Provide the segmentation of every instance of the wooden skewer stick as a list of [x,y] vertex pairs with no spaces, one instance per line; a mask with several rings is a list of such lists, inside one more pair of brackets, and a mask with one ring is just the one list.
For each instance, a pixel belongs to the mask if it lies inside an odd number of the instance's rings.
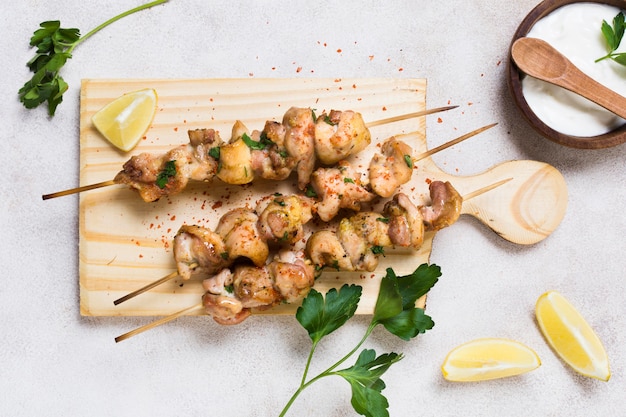
[[497,122],[480,128],[459,137],[429,150],[424,152],[413,159],[414,161],[418,161],[457,144],[482,132],[491,128],[497,125]]
[[[497,125],[497,123],[494,123],[475,130],[459,137],[421,154],[414,158],[413,161],[416,162],[442,150],[446,149]],[[114,301],[114,304],[117,305],[145,292],[174,278],[178,275],[175,271],[160,279],[141,288],[123,297]],[[481,194],[485,191],[478,190],[475,193]],[[501,185],[499,182],[495,186]],[[195,268],[196,265],[191,268]]]
[[[128,294],[114,301],[114,305],[117,305],[141,294],[174,278],[178,276],[178,271],[173,271],[173,272],[165,276],[160,279],[155,281]],[[196,268],[198,265],[197,263],[193,263],[188,266],[192,269]]]
[[203,308],[203,304],[198,304],[182,310],[178,312],[162,318],[153,322],[126,333],[115,338],[115,342],[117,343],[133,336],[161,325],[173,320],[181,316],[191,312],[198,309]]
[[511,176],[510,178],[504,179],[474,191],[467,194],[467,195],[463,196],[463,201],[466,201],[470,199],[478,196],[496,188],[514,179]]
[[[368,128],[381,125],[409,119],[450,110],[459,107],[457,106],[445,106],[421,111],[383,119],[366,124]],[[113,180],[77,187],[57,192],[42,195],[42,199],[46,200],[58,197],[79,193],[85,191],[111,186],[117,183]]]
[[447,106],[424,110],[416,112],[388,118],[366,123],[366,127],[370,128],[399,121],[420,117],[432,114],[446,111],[457,108],[458,106],[455,105],[451,106]]
[[[181,316],[204,307],[202,304],[197,304],[167,316],[119,336],[115,338],[116,343],[127,339],[133,336],[173,320]],[[497,182],[481,188],[470,193],[463,197],[463,201],[469,200],[494,189],[514,179],[511,176],[510,178],[504,179]]]
[[42,195],[42,199],[45,200],[60,197],[94,189],[101,188],[117,184],[114,180],[109,180],[102,182],[88,185],[74,188],[66,190],[48,194]]

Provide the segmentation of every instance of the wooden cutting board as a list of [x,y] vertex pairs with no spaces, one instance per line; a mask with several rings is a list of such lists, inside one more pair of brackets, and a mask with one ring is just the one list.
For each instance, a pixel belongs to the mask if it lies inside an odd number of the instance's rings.
[[[172,147],[188,141],[187,130],[208,127],[214,128],[227,138],[235,120],[241,120],[250,129],[261,129],[267,119],[282,120],[282,115],[290,106],[311,107],[320,112],[332,109],[360,111],[367,123],[426,109],[426,79],[196,79],[192,80],[84,80],[81,89],[80,120],[80,186],[112,179],[129,157],[140,152],[162,153]],[[116,306],[113,301],[173,271],[172,238],[182,224],[198,224],[213,228],[224,213],[232,208],[245,205],[253,208],[259,197],[276,192],[293,193],[297,191],[294,179],[279,183],[267,181],[245,186],[234,186],[219,182],[191,184],[182,194],[153,203],[144,203],[136,193],[120,185],[81,193],[79,219],[80,310],[82,315],[105,316],[155,316],[168,315],[199,303],[203,292],[200,282],[176,279]],[[567,205],[567,188],[561,175],[552,166],[534,161],[516,161],[504,163],[482,174],[470,177],[453,176],[440,170],[429,157],[418,162],[413,179],[401,189],[417,203],[428,203],[428,183],[433,180],[451,181],[463,195],[503,179],[512,178],[506,184],[464,203],[463,212],[476,217],[507,240],[522,244],[533,244],[547,237],[560,223]],[[102,138],[91,123],[92,114],[122,94],[143,88],[155,88],[159,96],[157,112],[151,127],[137,147],[128,154],[117,151]],[[363,286],[363,295],[357,314],[371,313],[377,296],[379,279],[391,265],[398,275],[410,273],[419,265],[429,261],[434,234],[429,233],[419,251],[388,249],[377,270],[371,273],[324,272],[314,286],[320,293],[349,282]],[[371,157],[385,139],[400,134],[414,149],[416,154],[426,151],[426,116],[371,128],[373,143],[366,151],[350,159],[365,174]],[[294,313],[296,306],[279,306],[264,314]],[[446,113],[427,117],[453,117]],[[384,201],[379,201],[372,209],[380,208]]]

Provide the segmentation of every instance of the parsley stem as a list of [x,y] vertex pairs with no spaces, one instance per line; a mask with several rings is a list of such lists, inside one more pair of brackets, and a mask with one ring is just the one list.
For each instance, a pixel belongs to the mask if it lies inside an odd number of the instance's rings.
[[308,387],[322,378],[332,375],[334,374],[331,372],[352,356],[362,345],[372,332],[378,323],[373,321],[372,321],[368,327],[363,337],[353,349],[347,354],[324,371],[319,374],[308,381],[306,379],[310,365],[317,343],[318,342],[314,342],[309,353],[299,388],[295,391],[279,415],[279,417],[284,417],[291,406],[300,394]]
[[321,373],[323,374],[329,374],[335,369],[352,356],[362,345],[365,341],[370,335],[378,323],[372,321],[368,327],[363,337],[353,349],[342,358],[326,370]]
[[66,51],[71,54],[72,50],[78,45],[102,29],[106,27],[120,19],[129,15],[148,8],[149,8],[166,2],[170,0],[156,0],[151,2],[134,8],[120,14],[110,19],[93,29],[83,36],[78,39],[70,48]]
[[300,385],[302,387],[305,385],[306,379],[312,360],[318,341],[315,341],[312,346],[309,353],[306,363],[302,378]]

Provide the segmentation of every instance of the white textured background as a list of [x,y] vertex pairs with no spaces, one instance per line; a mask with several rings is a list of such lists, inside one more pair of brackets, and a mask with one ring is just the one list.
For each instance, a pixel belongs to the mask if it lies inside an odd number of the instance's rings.
[[[299,383],[310,340],[293,317],[255,317],[236,327],[224,328],[203,317],[184,318],[116,345],[113,337],[152,320],[148,318],[82,318],[78,311],[77,197],[43,202],[40,195],[78,184],[79,87],[81,78],[340,77],[411,77],[428,79],[427,105],[459,104],[461,108],[428,121],[428,141],[434,146],[489,122],[500,122],[497,127],[435,157],[442,168],[463,175],[475,174],[510,159],[534,159],[552,164],[563,173],[569,185],[569,209],[558,231],[538,244],[526,248],[506,242],[469,217],[437,235],[430,261],[442,266],[443,276],[429,296],[428,311],[437,324],[433,330],[406,344],[379,330],[365,345],[380,351],[402,352],[407,356],[385,374],[391,416],[626,416],[626,286],[624,274],[626,183],[624,145],[602,151],[569,150],[537,136],[516,113],[505,83],[507,49],[515,28],[539,0],[357,1],[235,1],[171,0],[165,5],[127,17],[78,46],[62,74],[71,87],[53,120],[48,118],[43,108],[27,112],[18,101],[17,91],[30,76],[25,65],[32,55],[27,42],[41,21],[59,19],[64,27],[78,27],[84,33],[112,16],[138,5],[140,1],[28,0],[0,5],[2,66],[0,132],[2,266],[0,368],[0,416],[276,416]],[[557,358],[544,341],[532,316],[536,298],[550,288],[560,291],[582,312],[606,345],[613,374],[608,384],[576,375]],[[447,383],[438,368],[449,349],[477,337],[510,337],[536,349],[543,366],[527,375],[498,381],[472,384]],[[349,387],[342,379],[326,379],[312,386],[296,401],[289,416],[352,416]],[[321,370],[352,347],[365,329],[368,318],[359,317],[322,343],[312,371]]]

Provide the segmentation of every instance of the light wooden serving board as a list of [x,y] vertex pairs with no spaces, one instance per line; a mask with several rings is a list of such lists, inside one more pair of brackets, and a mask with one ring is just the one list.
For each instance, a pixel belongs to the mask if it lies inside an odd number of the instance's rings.
[[[187,130],[208,127],[215,128],[227,139],[235,120],[241,120],[250,130],[262,128],[266,120],[282,120],[282,115],[291,106],[316,108],[318,114],[329,109],[354,110],[362,113],[366,123],[426,109],[426,79],[208,79],[204,80],[84,80],[81,90],[80,133],[80,186],[112,179],[130,156],[142,152],[162,153],[172,147],[188,141]],[[123,186],[114,186],[82,193],[80,197],[79,222],[80,248],[79,262],[81,314],[99,316],[155,316],[168,315],[199,303],[203,290],[200,282],[174,280],[116,306],[113,301],[173,271],[172,238],[182,224],[198,224],[213,228],[224,213],[232,208],[245,205],[253,208],[259,197],[276,192],[297,193],[294,179],[279,183],[267,181],[245,186],[234,186],[218,182],[192,184],[181,194],[152,203],[144,203],[136,193]],[[463,212],[475,216],[506,239],[521,244],[533,244],[547,237],[561,222],[567,203],[567,190],[562,176],[551,166],[533,161],[507,162],[479,175],[468,177],[453,176],[440,170],[429,157],[419,161],[412,180],[401,189],[417,203],[428,203],[428,183],[432,180],[450,181],[463,195],[508,177],[513,180],[491,191],[464,203]],[[92,125],[91,118],[97,110],[120,95],[143,88],[155,88],[159,96],[157,112],[151,127],[137,147],[127,154],[117,151],[102,138]],[[392,266],[398,275],[410,273],[419,265],[429,261],[434,234],[429,233],[420,251],[388,249],[377,270],[371,273],[324,272],[314,285],[319,292],[348,283],[363,285],[363,295],[357,314],[371,313],[378,293],[379,280],[386,268]],[[371,128],[373,143],[367,150],[350,159],[364,175],[371,157],[385,139],[400,134],[414,149],[416,155],[426,150],[426,116]],[[270,310],[264,314],[294,313],[296,306],[282,306]],[[371,209],[380,208],[384,201],[378,201]],[[449,114],[428,117],[454,117]],[[315,224],[316,228],[333,225]]]

